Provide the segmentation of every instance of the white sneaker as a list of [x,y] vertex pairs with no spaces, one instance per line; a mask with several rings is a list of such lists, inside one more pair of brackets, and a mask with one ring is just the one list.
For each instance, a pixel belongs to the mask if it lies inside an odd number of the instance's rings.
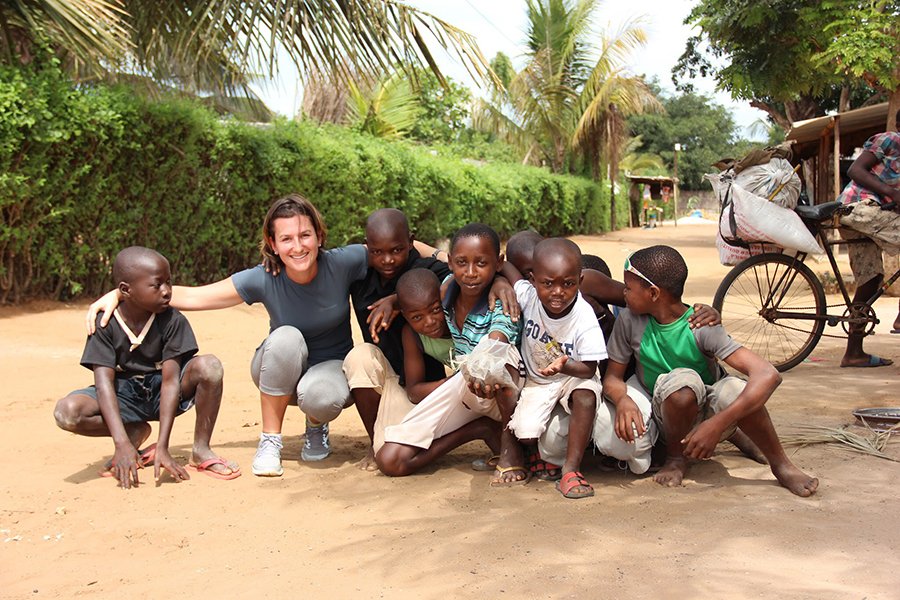
[[281,434],[273,434],[261,433],[259,445],[252,464],[252,473],[257,476],[274,477],[281,476],[283,472],[281,460],[281,450],[283,446]]

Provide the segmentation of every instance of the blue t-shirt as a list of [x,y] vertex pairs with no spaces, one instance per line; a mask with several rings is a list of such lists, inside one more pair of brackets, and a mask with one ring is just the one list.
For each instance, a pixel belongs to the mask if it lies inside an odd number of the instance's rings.
[[352,347],[350,320],[349,288],[351,283],[366,276],[367,258],[365,247],[357,244],[329,250],[319,250],[317,276],[309,284],[298,284],[289,279],[283,268],[276,277],[267,273],[261,265],[234,274],[231,278],[237,292],[247,304],[262,302],[270,317],[270,332],[281,326],[288,325],[295,327],[303,334],[309,350],[308,366],[331,360],[342,360]]

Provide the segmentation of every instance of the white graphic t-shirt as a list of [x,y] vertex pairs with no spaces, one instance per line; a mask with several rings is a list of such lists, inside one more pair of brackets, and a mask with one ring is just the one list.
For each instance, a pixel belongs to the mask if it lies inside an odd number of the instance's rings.
[[538,374],[538,369],[544,369],[563,354],[568,355],[570,359],[580,361],[601,361],[608,358],[604,337],[592,308],[579,292],[571,311],[566,316],[556,319],[550,317],[541,304],[534,286],[526,280],[520,280],[515,283],[514,287],[522,312],[523,331],[520,340],[520,351],[527,370],[527,377],[538,383],[549,383],[569,376],[562,374],[557,374],[551,377],[545,377]]

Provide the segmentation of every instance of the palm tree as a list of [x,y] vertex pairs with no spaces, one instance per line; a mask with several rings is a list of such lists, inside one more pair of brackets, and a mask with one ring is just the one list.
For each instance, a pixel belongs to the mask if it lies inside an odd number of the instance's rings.
[[422,111],[418,96],[409,79],[400,71],[381,79],[371,85],[365,85],[361,88],[354,82],[348,83],[349,93],[348,106],[351,123],[357,128],[374,136],[389,139],[403,138],[414,126]]
[[270,76],[277,72],[279,51],[284,51],[302,72],[324,71],[346,80],[359,73],[375,77],[399,63],[428,66],[444,82],[431,51],[437,46],[457,55],[474,77],[487,77],[491,73],[472,36],[442,20],[394,0],[285,0],[278,2],[259,0],[178,0],[163,2],[150,0],[19,0],[0,3],[0,60],[10,64],[30,62],[39,46],[49,46],[77,79],[121,73],[151,77],[154,81],[189,91],[246,89],[247,82],[261,72]]
[[[527,162],[548,165],[554,172],[575,171],[579,165],[589,169],[596,180],[605,179],[607,169],[614,180],[625,132],[624,119],[631,114],[663,108],[643,80],[625,73],[622,64],[630,50],[645,42],[645,34],[637,24],[630,22],[614,36],[593,32],[592,21],[599,0],[527,0],[528,20],[526,35],[528,64],[512,80],[505,98],[479,104],[474,113],[474,120],[477,127],[494,133],[519,146]],[[593,39],[600,39],[598,52],[591,51]]]

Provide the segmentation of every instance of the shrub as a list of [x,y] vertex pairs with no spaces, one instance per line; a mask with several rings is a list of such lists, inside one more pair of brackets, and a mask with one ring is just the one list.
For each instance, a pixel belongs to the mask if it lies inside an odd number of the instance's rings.
[[[212,281],[258,262],[259,227],[272,199],[296,191],[308,197],[321,209],[329,229],[328,246],[362,241],[365,216],[378,207],[393,206],[406,211],[419,239],[428,241],[446,237],[468,221],[491,223],[503,237],[530,226],[549,236],[597,232],[609,227],[608,189],[581,178],[553,175],[545,170],[513,164],[479,164],[435,156],[428,148],[404,143],[382,141],[338,127],[282,120],[263,126],[219,119],[198,103],[185,100],[148,101],[122,88],[74,86],[52,65],[27,69],[0,67],[0,303],[38,296],[63,299],[82,294],[95,295],[111,287],[110,262],[120,248],[130,245],[153,246],[171,259],[175,280],[188,285]],[[622,195],[620,222],[626,222],[627,202]]]

